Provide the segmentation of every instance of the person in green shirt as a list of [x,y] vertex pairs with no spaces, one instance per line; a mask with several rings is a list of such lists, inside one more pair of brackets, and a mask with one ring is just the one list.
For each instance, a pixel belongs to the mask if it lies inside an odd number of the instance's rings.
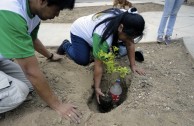
[[66,54],[79,65],[88,65],[90,62],[90,51],[92,51],[94,58],[94,85],[98,102],[99,102],[99,95],[105,95],[101,92],[100,85],[103,72],[103,63],[98,54],[101,50],[106,53],[114,46],[119,47],[120,42],[124,42],[126,46],[127,50],[127,54],[130,62],[130,67],[132,72],[136,72],[141,75],[145,75],[145,71],[136,67],[135,62],[135,44],[134,39],[136,40],[142,38],[145,25],[145,22],[142,16],[138,13],[136,8],[131,8],[128,10],[124,10],[116,8],[111,8],[95,14],[88,15],[78,18],[72,25],[70,30],[71,34],[71,42],[64,40],[57,50],[57,53],[61,55]]
[[[81,113],[76,109],[77,107],[69,103],[63,103],[59,100],[50,87],[46,79],[40,69],[38,65],[38,61],[35,55],[35,51],[40,53],[47,58],[52,61],[56,61],[61,59],[61,55],[51,53],[47,50],[38,38],[37,35],[40,23],[40,20],[44,20],[51,19],[59,15],[60,11],[64,9],[73,9],[76,0],[0,0],[0,64],[0,114],[13,109],[20,105],[26,98],[29,92],[35,90],[40,97],[53,109],[63,117],[67,118],[79,124]],[[16,59],[17,63],[10,61],[10,59]]]

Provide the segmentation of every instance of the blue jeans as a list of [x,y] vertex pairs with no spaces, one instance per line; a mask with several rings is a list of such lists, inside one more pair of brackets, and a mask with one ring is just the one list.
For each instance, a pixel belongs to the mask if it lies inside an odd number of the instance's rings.
[[90,60],[90,53],[92,49],[90,45],[83,39],[82,38],[72,34],[71,32],[71,43],[65,43],[63,46],[63,48],[67,55],[78,64],[80,65],[84,65],[84,66],[89,64]]
[[166,26],[167,20],[168,20],[167,28],[166,31],[166,35],[168,36],[172,36],[174,25],[176,20],[177,14],[180,8],[184,1],[185,0],[165,0],[165,2],[163,14],[161,19],[160,24],[158,31],[158,35],[161,36],[165,35],[164,34],[164,30]]

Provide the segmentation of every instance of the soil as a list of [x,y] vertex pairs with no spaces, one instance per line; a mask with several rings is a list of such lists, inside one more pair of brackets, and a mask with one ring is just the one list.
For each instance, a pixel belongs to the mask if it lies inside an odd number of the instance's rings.
[[[153,43],[140,43],[136,45],[136,50],[142,50],[144,55],[144,62],[136,62],[136,65],[146,70],[146,76],[141,76],[137,74],[128,74],[125,81],[127,86],[126,97],[121,105],[107,113],[100,113],[96,108],[95,100],[91,100],[93,92],[91,86],[93,83],[93,63],[85,67],[78,65],[65,56],[61,62],[49,62],[44,57],[37,53],[37,57],[42,70],[49,82],[51,87],[61,100],[65,102],[69,101],[77,105],[79,109],[83,114],[80,126],[157,126],[194,126],[194,66],[193,59],[187,51],[181,38],[180,40],[175,40],[169,45]],[[56,112],[51,109],[40,99],[38,95],[34,92],[29,98],[30,100],[25,102],[17,108],[4,114],[5,118],[0,120],[0,126],[72,126],[77,125],[60,117]],[[109,7],[107,6],[102,6],[100,7],[96,7],[76,8],[72,11],[63,11],[58,18],[46,22],[61,22],[66,23],[74,21],[78,17],[103,10]],[[135,4],[140,12],[162,10],[162,6],[160,5],[150,3],[148,4]],[[123,57],[117,61],[123,66],[129,67],[129,63],[127,57]],[[56,48],[48,48],[51,52],[55,52]]]
[[[59,16],[54,19],[50,20],[42,21],[45,23],[71,23],[77,19],[78,18],[82,16],[85,16],[89,14],[96,13],[101,11],[112,7],[111,5],[106,5],[102,6],[98,6],[84,7],[78,7],[73,9],[73,11],[69,10],[65,10],[61,11]],[[143,12],[154,11],[161,11],[163,10],[163,6],[159,4],[149,3],[143,3],[139,4],[135,4],[132,6],[136,7],[139,13]],[[127,7],[126,8],[127,10]]]

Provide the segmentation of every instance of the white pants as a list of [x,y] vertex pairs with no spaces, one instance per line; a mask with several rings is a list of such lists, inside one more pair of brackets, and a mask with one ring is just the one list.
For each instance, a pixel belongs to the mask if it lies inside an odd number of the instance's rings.
[[[3,60],[5,61],[0,61],[0,113],[3,113],[13,109],[20,105],[26,98],[29,92],[29,90],[31,87],[31,86],[30,82],[26,79],[24,74],[19,66],[15,63],[9,60]],[[23,78],[23,80],[19,79],[22,78]],[[29,84],[26,84],[27,82]],[[19,77],[21,78],[16,78]],[[26,83],[25,82],[26,80]]]

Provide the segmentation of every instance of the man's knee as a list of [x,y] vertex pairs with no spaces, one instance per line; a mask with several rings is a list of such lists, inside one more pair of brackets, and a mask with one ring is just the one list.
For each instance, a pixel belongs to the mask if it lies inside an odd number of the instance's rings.
[[[8,77],[4,79],[7,79],[9,84],[5,84],[7,82],[5,81],[0,81],[1,83],[6,85],[6,86],[0,89],[0,113],[2,113],[13,109],[20,105],[26,98],[29,92],[29,89],[26,84],[21,81],[18,80],[9,76],[6,76]],[[3,75],[1,72],[0,74]]]

